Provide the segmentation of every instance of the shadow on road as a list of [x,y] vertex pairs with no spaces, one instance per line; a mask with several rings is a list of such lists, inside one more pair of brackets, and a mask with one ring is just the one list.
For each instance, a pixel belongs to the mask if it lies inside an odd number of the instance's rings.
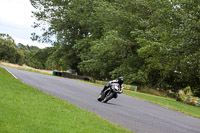
[[[100,103],[110,105],[115,106],[124,107],[122,105],[114,103],[109,102],[107,103],[100,102]],[[98,102],[99,102],[99,101],[98,100]]]

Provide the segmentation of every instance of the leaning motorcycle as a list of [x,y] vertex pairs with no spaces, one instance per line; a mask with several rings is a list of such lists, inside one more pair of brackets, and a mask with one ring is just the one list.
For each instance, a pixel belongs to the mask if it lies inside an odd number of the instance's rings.
[[97,100],[101,102],[102,101],[105,103],[112,99],[113,98],[117,98],[117,94],[120,93],[119,89],[119,85],[118,84],[114,84],[112,85],[106,90],[100,94]]

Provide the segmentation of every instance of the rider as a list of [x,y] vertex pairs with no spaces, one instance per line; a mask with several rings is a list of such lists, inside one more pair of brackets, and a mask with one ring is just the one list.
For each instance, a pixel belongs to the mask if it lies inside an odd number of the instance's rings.
[[[118,80],[115,80],[109,81],[109,84],[105,85],[102,91],[100,92],[102,93],[107,89],[110,87],[111,87],[112,84],[115,83],[119,84],[119,93],[122,93],[123,91],[123,77],[119,77]],[[115,99],[117,96],[116,94]]]

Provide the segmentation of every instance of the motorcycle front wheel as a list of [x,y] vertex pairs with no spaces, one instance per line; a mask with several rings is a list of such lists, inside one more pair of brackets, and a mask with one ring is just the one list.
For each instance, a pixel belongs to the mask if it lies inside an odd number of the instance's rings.
[[102,94],[99,95],[97,100],[101,102],[102,100]]
[[114,94],[114,92],[113,94],[110,90],[104,99],[103,102],[106,103],[111,99],[113,98]]

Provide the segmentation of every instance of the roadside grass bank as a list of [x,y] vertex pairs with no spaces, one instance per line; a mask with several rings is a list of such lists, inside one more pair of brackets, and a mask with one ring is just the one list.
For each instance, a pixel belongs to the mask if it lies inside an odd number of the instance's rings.
[[33,133],[37,132],[38,133],[55,132],[64,133],[68,132],[75,133],[104,133],[108,132],[113,133],[124,133],[129,131],[115,124],[109,122],[103,119],[92,113],[81,109],[74,105],[45,93],[29,86],[23,83],[16,79],[4,69],[0,68],[0,128],[0,132],[5,133],[7,132],[12,133],[20,132],[21,133]]
[[0,65],[8,67],[15,68],[21,70],[30,71],[31,72],[35,72],[48,75],[52,75],[52,71],[48,70],[43,70],[30,67],[25,65],[21,66],[17,64],[14,64],[6,62],[1,62],[0,60]]
[[159,96],[151,95],[143,93],[130,91],[131,90],[124,90],[124,94],[135,97],[141,99],[142,99],[146,101],[160,105],[176,111],[181,112],[194,117],[200,118],[200,107],[196,107],[191,105],[185,104],[181,102],[179,102],[174,99],[161,97]]

